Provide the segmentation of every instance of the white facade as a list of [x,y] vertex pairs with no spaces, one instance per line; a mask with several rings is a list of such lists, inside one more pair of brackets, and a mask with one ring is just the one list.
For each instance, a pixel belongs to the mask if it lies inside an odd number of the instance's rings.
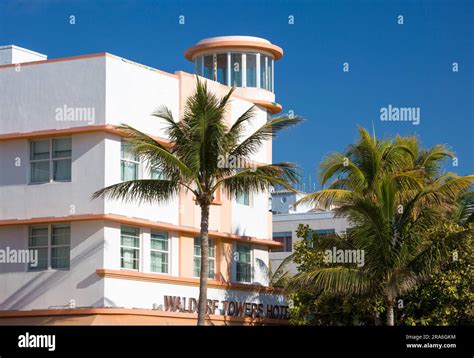
[[[152,309],[153,305],[163,305],[163,295],[198,297],[198,285],[193,273],[193,242],[199,232],[200,212],[189,195],[181,195],[160,204],[128,203],[106,199],[91,200],[92,192],[121,181],[121,137],[113,130],[114,126],[125,123],[154,136],[166,139],[163,123],[149,115],[160,105],[168,106],[178,121],[186,96],[192,91],[193,75],[181,72],[169,74],[108,54],[100,54],[47,61],[45,56],[14,47],[0,47],[0,249],[27,249],[33,227],[49,227],[48,270],[29,270],[27,264],[0,263],[0,311],[47,309],[68,305],[72,299],[77,307],[115,307]],[[234,198],[222,198],[222,203],[211,208],[210,230],[215,232],[216,252],[216,275],[208,291],[209,298],[222,300],[228,297],[265,303],[284,304],[282,296],[251,288],[268,286],[269,253],[264,240],[271,241],[271,214],[268,210],[268,192],[251,196],[250,205],[239,205]],[[32,142],[50,139],[50,157],[54,158],[55,138],[70,138],[70,180],[54,180],[55,169],[50,174],[50,182],[33,183]],[[121,265],[121,229],[123,225],[139,229],[138,270],[126,270]],[[231,258],[242,236],[251,237],[251,282],[236,282],[235,263]],[[157,274],[151,271],[151,232],[166,232],[168,239],[168,272]],[[54,225],[69,225],[69,268],[61,269],[52,268],[55,235],[52,230]],[[254,99],[240,95],[232,100],[230,122],[254,104]],[[267,121],[267,109],[259,104],[249,132]],[[253,158],[254,162],[271,163],[271,143],[267,143]],[[220,94],[228,91],[228,87],[209,81],[210,89]],[[149,178],[146,163],[140,163],[138,178]],[[55,160],[50,158],[50,168],[57,168]],[[273,100],[275,95],[259,89]],[[12,64],[24,62],[19,68]]]

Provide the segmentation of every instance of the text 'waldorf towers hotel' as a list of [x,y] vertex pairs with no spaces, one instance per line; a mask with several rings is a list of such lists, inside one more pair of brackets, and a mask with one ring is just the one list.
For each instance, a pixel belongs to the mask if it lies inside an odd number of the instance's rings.
[[[15,46],[0,46],[0,324],[196,324],[200,262],[200,210],[190,193],[182,192],[167,203],[143,204],[105,199],[91,200],[92,192],[121,181],[159,176],[131,154],[129,147],[115,127],[124,122],[169,144],[161,121],[150,114],[163,104],[171,109],[175,119],[181,116],[186,99],[196,89],[195,71],[206,80],[211,91],[221,96],[236,86],[227,115],[230,125],[253,104],[256,110],[249,134],[281,110],[274,97],[274,65],[283,55],[282,49],[261,38],[241,36],[207,38],[184,52],[189,61],[189,72],[168,73],[107,53],[48,59],[45,55]],[[218,192],[210,211],[210,269],[208,285],[208,324],[286,323],[288,307],[280,291],[268,287],[269,271],[269,251],[281,245],[272,239],[272,220],[268,193],[230,197]],[[272,144],[269,140],[252,159],[257,163],[272,163]]]

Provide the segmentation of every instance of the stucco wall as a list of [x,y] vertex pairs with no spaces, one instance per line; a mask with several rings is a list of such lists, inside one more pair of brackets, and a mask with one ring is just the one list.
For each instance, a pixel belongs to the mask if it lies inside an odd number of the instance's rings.
[[[95,269],[103,265],[103,253],[104,237],[103,222],[97,221],[95,222],[71,222],[71,259],[70,270],[57,270],[28,272],[26,264],[16,264],[4,263],[0,264],[0,310],[9,310],[13,309],[20,310],[48,308],[52,306],[67,305],[70,299],[75,299],[77,307],[86,306],[103,307],[103,280],[96,274]],[[8,246],[12,249],[28,249],[28,225],[0,227],[0,248],[4,249]]]
[[72,135],[72,163],[71,182],[59,182],[36,184],[29,184],[30,169],[29,156],[29,142],[25,140],[16,140],[0,142],[0,219],[25,219],[38,217],[78,215],[85,214],[96,214],[103,213],[104,209],[102,199],[91,201],[91,194],[104,186],[105,144],[101,132],[96,134]]

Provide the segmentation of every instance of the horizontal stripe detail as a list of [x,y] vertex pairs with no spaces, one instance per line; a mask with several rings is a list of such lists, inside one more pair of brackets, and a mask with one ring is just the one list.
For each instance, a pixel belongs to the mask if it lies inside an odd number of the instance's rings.
[[[107,278],[112,278],[153,282],[161,282],[171,284],[193,286],[199,287],[199,278],[187,278],[156,274],[154,273],[147,273],[134,271],[105,269],[101,269],[97,269],[96,272],[99,276]],[[207,284],[207,288],[213,288],[229,290],[248,291],[262,293],[283,293],[282,289],[274,288],[251,284],[233,283],[208,279]]]
[[[149,228],[175,232],[186,234],[196,235],[200,235],[200,229],[192,227],[152,221],[146,219],[134,218],[116,214],[88,214],[84,215],[75,215],[60,217],[43,217],[27,219],[22,219],[0,220],[0,227],[4,226],[27,225],[66,222],[91,221],[95,221],[100,220],[116,222],[123,224],[135,225]],[[209,236],[213,238],[233,240],[247,243],[272,247],[282,247],[281,243],[268,239],[261,239],[253,237],[243,236],[229,233],[213,231],[209,231]]]

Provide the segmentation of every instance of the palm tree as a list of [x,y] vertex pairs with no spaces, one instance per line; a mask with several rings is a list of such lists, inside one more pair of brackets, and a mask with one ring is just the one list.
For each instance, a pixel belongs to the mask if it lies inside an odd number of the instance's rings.
[[345,250],[362,250],[365,256],[365,263],[361,268],[354,264],[348,265],[325,264],[308,273],[298,274],[294,281],[297,286],[312,284],[315,288],[328,290],[334,293],[370,294],[384,298],[387,325],[394,325],[394,306],[398,296],[412,289],[436,268],[436,264],[447,251],[447,242],[430,240],[426,233],[438,221],[443,219],[443,212],[454,206],[458,195],[468,190],[474,181],[474,175],[461,176],[451,173],[442,174],[440,168],[443,159],[453,155],[445,146],[438,145],[428,150],[420,149],[416,137],[398,137],[392,140],[378,140],[363,129],[359,129],[360,138],[355,145],[350,145],[345,152],[330,155],[322,162],[320,176],[323,186],[333,179],[327,188],[306,196],[299,202],[308,202],[326,208],[336,207],[336,215],[348,217],[354,227],[346,237],[334,236],[320,239],[320,250],[335,248]]
[[210,206],[214,199],[215,192],[221,189],[230,197],[249,192],[266,192],[270,186],[280,185],[292,190],[291,183],[298,180],[294,164],[285,162],[237,168],[233,165],[226,165],[224,158],[237,158],[239,163],[252,164],[250,157],[257,152],[264,142],[270,139],[282,130],[300,122],[300,117],[283,116],[271,119],[248,136],[244,136],[245,127],[253,120],[255,111],[253,106],[246,111],[230,126],[226,125],[225,118],[233,90],[232,88],[222,99],[209,92],[206,84],[198,79],[194,94],[188,96],[181,120],[176,122],[169,108],[162,107],[152,115],[165,121],[167,134],[172,144],[168,147],[161,144],[151,136],[127,125],[121,125],[119,129],[130,144],[134,153],[142,160],[148,162],[150,167],[162,173],[163,179],[145,179],[126,181],[106,187],[94,193],[93,198],[105,197],[130,201],[163,202],[178,194],[180,190],[190,191],[201,209],[200,235],[201,239],[201,264],[198,309],[198,325],[205,325],[207,290],[209,246],[208,232]]

